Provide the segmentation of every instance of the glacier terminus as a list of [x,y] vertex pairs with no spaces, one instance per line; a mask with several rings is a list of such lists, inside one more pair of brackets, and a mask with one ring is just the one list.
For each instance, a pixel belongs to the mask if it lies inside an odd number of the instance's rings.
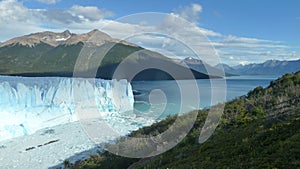
[[[107,112],[125,112],[133,109],[133,103],[134,103],[132,91],[130,84],[125,80],[115,81],[117,80],[111,80],[74,78],[50,77],[46,78],[36,77],[32,78],[26,77],[1,77],[0,78],[0,109],[1,113],[0,126],[0,140],[12,138],[24,135],[29,135],[40,129],[79,120],[75,111],[75,106],[80,106],[82,111],[86,106],[90,109],[93,105],[101,117],[101,112],[107,114]],[[82,103],[90,103],[84,105]]]
[[117,135],[113,135],[104,128],[98,132],[103,134],[102,142],[110,142],[120,136],[124,136],[130,132],[146,125],[153,123],[155,119],[144,118],[134,113],[134,100],[133,91],[130,83],[125,80],[109,80],[81,78],[51,77],[26,77],[0,76],[0,168],[33,168],[37,166],[40,168],[46,168],[60,164],[66,159],[75,161],[82,158],[86,158],[92,152],[97,150],[97,144],[92,140],[84,129],[82,121],[86,125],[93,124],[94,121],[100,121],[96,124],[104,124],[119,133]]

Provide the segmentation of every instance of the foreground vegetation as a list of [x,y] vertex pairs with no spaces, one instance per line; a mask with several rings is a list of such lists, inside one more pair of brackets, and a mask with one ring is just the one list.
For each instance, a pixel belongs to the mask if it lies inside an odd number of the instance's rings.
[[[125,158],[106,152],[93,155],[89,159],[72,164],[67,161],[65,163],[65,168],[87,169],[106,168],[300,168],[300,72],[293,74],[288,74],[277,80],[270,83],[267,88],[258,87],[251,91],[247,95],[226,103],[224,113],[216,131],[204,144],[198,144],[198,138],[207,114],[208,110],[204,110],[198,111],[198,116],[193,128],[187,136],[174,148],[160,155],[143,159]],[[149,127],[146,127],[132,133],[132,135],[139,136],[151,134],[155,135],[160,132],[166,130],[174,121],[177,117],[170,117]]]

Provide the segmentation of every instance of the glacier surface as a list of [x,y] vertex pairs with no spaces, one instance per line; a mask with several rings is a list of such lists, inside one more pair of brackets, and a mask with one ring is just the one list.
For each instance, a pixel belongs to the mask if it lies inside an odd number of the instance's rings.
[[[74,78],[50,77],[18,77],[0,76],[0,141],[22,136],[30,135],[41,129],[77,121],[86,113],[92,110],[98,115],[103,117],[104,121],[111,122],[113,121],[114,125],[118,125],[124,113],[133,110],[134,99],[131,85],[125,80],[110,80]],[[125,133],[130,130],[127,128],[123,128]],[[81,113],[78,117],[77,109]],[[135,129],[139,126],[135,125],[133,129]],[[120,132],[123,129],[120,125]]]
[[15,168],[19,169],[30,168],[44,169],[63,165],[64,160],[67,159],[73,163],[78,160],[82,160],[89,157],[89,155],[103,149],[99,143],[104,143],[112,141],[120,136],[124,136],[132,131],[144,126],[150,125],[156,121],[156,117],[152,113],[146,114],[139,112],[133,110],[134,103],[134,99],[131,85],[125,80],[118,81],[114,80],[88,79],[77,78],[39,77],[22,77],[0,76],[0,169],[7,169]]

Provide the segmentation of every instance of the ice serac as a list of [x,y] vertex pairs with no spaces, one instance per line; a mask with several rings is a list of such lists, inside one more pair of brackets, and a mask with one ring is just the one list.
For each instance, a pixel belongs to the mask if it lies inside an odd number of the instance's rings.
[[62,78],[54,77],[50,78],[40,77],[36,77],[32,78],[0,76],[0,141],[3,140],[25,135],[29,135],[41,129],[66,123],[77,121],[78,117],[76,111],[76,107],[80,107],[84,113],[84,110],[89,111],[93,109],[100,114],[115,113],[122,113],[133,109],[134,100],[131,85],[125,80],[110,80],[74,78]]

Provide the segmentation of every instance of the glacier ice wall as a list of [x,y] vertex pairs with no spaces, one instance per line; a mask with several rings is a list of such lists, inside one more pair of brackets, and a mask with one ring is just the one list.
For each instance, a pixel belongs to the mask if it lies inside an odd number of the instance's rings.
[[102,113],[106,114],[116,112],[122,113],[133,109],[134,100],[131,85],[125,80],[115,81],[117,80],[87,79],[80,78],[36,77],[16,77],[0,76],[0,141],[3,140],[20,136],[31,134],[40,129],[70,122],[77,121],[78,117],[76,114],[75,106],[81,106],[82,111],[88,108],[88,110],[95,109],[101,114]]

